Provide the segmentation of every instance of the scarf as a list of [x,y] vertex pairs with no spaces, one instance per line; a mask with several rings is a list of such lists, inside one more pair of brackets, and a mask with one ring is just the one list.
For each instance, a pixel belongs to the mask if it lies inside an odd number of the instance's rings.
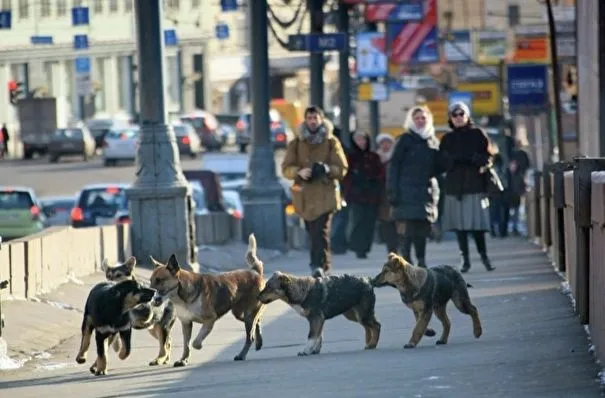
[[314,145],[320,144],[324,141],[327,135],[327,130],[324,124],[320,125],[316,132],[311,132],[304,122],[301,127],[300,133],[302,138],[306,141],[311,144],[316,144]]
[[435,132],[434,127],[430,126],[425,126],[424,128],[420,129],[414,126],[413,126],[409,128],[411,131],[420,137],[424,140],[426,140],[434,136]]
[[380,148],[377,149],[376,152],[380,158],[381,162],[385,164],[390,161],[394,151],[395,145],[392,145],[390,149],[386,152],[384,151]]

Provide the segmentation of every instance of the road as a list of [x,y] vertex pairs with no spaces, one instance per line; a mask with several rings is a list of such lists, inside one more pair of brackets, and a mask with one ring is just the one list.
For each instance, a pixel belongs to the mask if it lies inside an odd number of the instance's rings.
[[[30,397],[206,397],[422,397],[466,398],[471,397],[600,397],[599,388],[594,379],[598,369],[588,353],[588,344],[582,327],[572,312],[568,299],[558,291],[560,282],[541,250],[520,239],[489,241],[493,263],[497,268],[491,274],[480,268],[478,258],[473,256],[475,266],[466,277],[473,286],[471,295],[480,312],[485,333],[478,339],[473,338],[470,319],[448,306],[453,329],[448,346],[435,346],[435,338],[424,338],[415,350],[403,350],[413,326],[413,314],[402,305],[398,293],[390,288],[378,289],[376,311],[383,328],[377,350],[363,351],[363,328],[340,317],[326,322],[322,354],[310,357],[296,357],[307,336],[307,322],[282,303],[270,304],[264,318],[264,347],[260,352],[251,351],[246,362],[232,361],[242,345],[243,326],[229,315],[220,320],[200,351],[193,350],[190,366],[186,368],[150,367],[146,365],[157,354],[156,343],[144,332],[134,332],[134,354],[125,361],[119,361],[114,351],[109,354],[110,375],[103,377],[94,377],[87,371],[95,351],[90,348],[88,365],[75,365],[74,358],[79,343],[78,328],[73,322],[74,336],[49,353],[49,358],[30,361],[24,369],[0,375],[1,396]],[[367,260],[358,260],[351,255],[335,257],[336,271],[370,275],[376,274],[385,258],[384,247],[377,247]],[[455,262],[456,252],[453,241],[428,247],[429,265]],[[292,253],[288,258],[266,263],[268,273],[276,269],[306,272],[306,255]],[[181,337],[178,325],[173,332],[173,361],[181,354]],[[440,332],[441,327],[433,317],[432,325]]]
[[[88,162],[84,162],[78,158],[62,160],[55,164],[51,163],[45,158],[30,160],[0,160],[0,185],[16,185],[33,187],[38,196],[75,195],[85,184],[100,183],[132,183],[135,178],[135,165],[125,163],[115,167],[104,167],[100,158],[98,157]],[[221,154],[212,153],[207,155],[203,153],[199,159],[181,158],[182,169],[201,169],[203,156],[226,156],[233,155],[233,151],[229,148],[227,153]],[[278,151],[276,155],[276,165],[278,169],[284,152]]]

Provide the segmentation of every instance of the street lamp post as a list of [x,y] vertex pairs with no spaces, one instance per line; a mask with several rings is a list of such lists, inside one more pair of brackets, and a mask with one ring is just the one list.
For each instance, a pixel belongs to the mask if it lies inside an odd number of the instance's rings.
[[243,228],[244,237],[251,233],[255,233],[259,246],[272,249],[287,250],[286,229],[284,207],[284,191],[276,176],[273,145],[270,138],[269,117],[269,65],[267,31],[267,1],[256,0],[249,3],[250,34],[252,38],[250,47],[251,61],[251,76],[250,81],[252,104],[252,128],[253,136],[249,162],[248,180],[241,193],[245,216]]
[[162,0],[135,0],[135,11],[137,39],[140,104],[140,116],[139,121],[141,130],[136,159],[136,180],[127,193],[129,199],[132,223],[131,228],[132,253],[140,260],[147,259],[151,255],[161,261],[166,261],[173,252],[183,264],[197,271],[197,259],[195,241],[195,222],[193,218],[191,190],[183,175],[174,133],[166,124],[167,114],[165,106],[164,57]]

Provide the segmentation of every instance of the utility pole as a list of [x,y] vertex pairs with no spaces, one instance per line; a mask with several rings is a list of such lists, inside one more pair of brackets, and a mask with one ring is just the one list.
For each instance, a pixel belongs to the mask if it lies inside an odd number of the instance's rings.
[[[370,134],[372,138],[372,144],[380,133],[380,116],[379,101],[369,101]],[[377,32],[377,23],[369,23],[368,25],[369,31]],[[376,79],[372,79],[373,81]]]
[[161,261],[167,261],[171,254],[175,254],[182,265],[195,271],[199,270],[195,240],[195,223],[191,193],[191,189],[182,172],[174,131],[167,125],[167,114],[165,104],[163,22],[163,13],[162,0],[136,0],[134,4],[137,36],[140,107],[140,123],[141,129],[136,160],[136,179],[132,187],[127,190],[132,221],[131,230],[132,249],[133,255],[140,259],[147,259],[150,255]]
[[557,37],[556,27],[552,7],[552,0],[544,0],[547,8],[547,9],[551,55],[553,78],[554,98],[554,102],[556,126],[556,142],[553,146],[551,155],[552,161],[565,160],[563,141],[563,130],[561,112],[561,102],[560,98],[561,86],[561,81],[556,37]]
[[252,103],[252,146],[249,157],[249,170],[247,182],[241,193],[244,210],[246,215],[243,227],[243,234],[246,238],[250,233],[254,233],[260,247],[285,251],[287,249],[286,222],[284,207],[284,189],[277,178],[273,145],[271,141],[269,123],[269,74],[267,1],[254,0],[249,3],[250,35],[253,39],[250,46],[251,62],[251,73],[250,84]]
[[[350,49],[348,40],[345,47],[339,54],[339,73],[340,95],[340,116],[341,138],[343,145],[348,146],[350,135],[349,124],[351,112],[351,80],[349,70],[349,53]],[[348,16],[349,6],[346,4],[340,1],[338,11],[338,27],[340,32],[347,34],[347,40],[348,38],[349,30],[349,14]]]
[[[324,64],[323,53],[312,53],[309,55],[310,59],[310,93],[311,104],[321,107],[323,110],[324,102],[324,87],[323,76]],[[307,0],[311,26],[310,33],[313,34],[322,34],[323,32],[324,19],[323,12],[323,0]],[[254,1],[259,2],[259,0]]]

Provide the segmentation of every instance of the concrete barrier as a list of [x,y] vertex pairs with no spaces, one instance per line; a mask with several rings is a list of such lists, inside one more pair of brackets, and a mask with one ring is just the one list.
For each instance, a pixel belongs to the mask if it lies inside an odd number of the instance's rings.
[[234,238],[234,232],[238,232],[233,229],[233,216],[224,212],[213,212],[203,215],[196,215],[196,241],[197,245],[221,245],[226,243]]

